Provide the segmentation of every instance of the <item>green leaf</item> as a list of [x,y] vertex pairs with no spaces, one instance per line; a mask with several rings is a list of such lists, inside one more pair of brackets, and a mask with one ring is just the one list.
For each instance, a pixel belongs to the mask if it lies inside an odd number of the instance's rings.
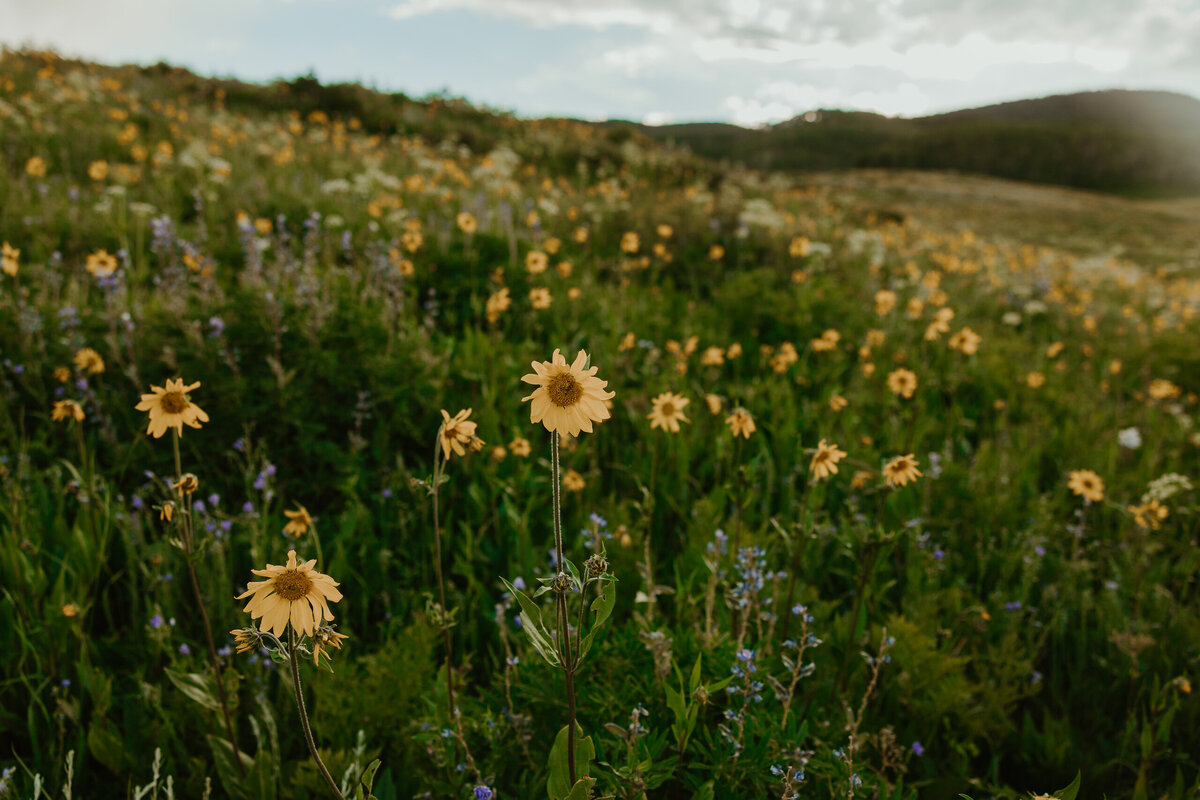
[[1055,796],[1063,800],[1075,800],[1080,787],[1081,777],[1081,772],[1077,771],[1077,775],[1069,786],[1055,793]]
[[689,684],[689,692],[695,692],[701,681],[701,662],[702,656],[698,655],[695,663],[692,669]]
[[249,772],[254,766],[252,759],[246,754],[239,751],[235,754],[234,747],[226,739],[208,733],[207,739],[213,753],[218,773],[227,793],[232,797],[245,797],[249,796],[235,765],[235,757],[239,759],[244,769]]
[[94,721],[89,728],[87,736],[87,746],[90,753],[96,760],[118,776],[125,773],[129,758],[120,738],[112,732],[107,723],[101,724]]
[[549,635],[541,621],[541,608],[522,592],[516,589],[505,579],[501,578],[506,588],[517,601],[521,608],[522,629],[538,653],[552,666],[560,666],[559,656]]
[[377,758],[370,763],[365,769],[360,777],[358,784],[355,790],[355,800],[372,800],[374,796],[372,792],[375,776],[381,764],[381,760]]
[[713,800],[714,796],[714,783],[711,781],[704,784],[692,795],[692,800]]
[[581,727],[576,723],[575,760],[576,783],[573,787],[570,782],[568,762],[568,727],[563,725],[556,737],[550,755],[548,763],[547,789],[550,800],[565,800],[569,797],[574,797],[574,793],[583,779],[589,776],[590,762],[595,756],[595,749],[591,737],[583,737]]
[[590,777],[586,777],[577,781],[566,798],[566,800],[588,800],[591,796],[591,790],[597,780]]
[[615,606],[616,598],[615,587],[609,583],[603,583],[601,592],[591,604],[591,610],[595,616],[589,631],[580,642],[579,653],[579,661],[583,660],[589,650],[596,635],[603,624],[611,614]]
[[207,676],[197,673],[187,673],[171,668],[166,668],[164,671],[173,684],[185,695],[206,708],[216,710],[220,708],[211,679]]
[[93,714],[97,717],[104,717],[111,705],[112,693],[112,680],[97,668],[85,665],[84,670],[88,690],[93,702]]
[[663,688],[666,694],[668,708],[673,712],[677,723],[681,723],[685,720],[687,711],[686,704],[681,694],[674,689],[668,684],[664,682]]

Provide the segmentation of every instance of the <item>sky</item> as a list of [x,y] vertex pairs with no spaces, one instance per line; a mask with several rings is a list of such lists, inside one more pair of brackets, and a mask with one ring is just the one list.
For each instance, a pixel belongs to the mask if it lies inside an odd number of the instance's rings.
[[1112,88],[1172,90],[1200,97],[1200,0],[642,0],[0,0],[0,45],[32,46],[110,64],[165,61],[204,73],[264,82],[313,72],[322,82],[354,81],[416,97],[441,92],[522,115],[628,119],[653,124],[687,121],[726,121],[750,127],[777,122],[816,108],[856,109],[907,117],[1061,93]]

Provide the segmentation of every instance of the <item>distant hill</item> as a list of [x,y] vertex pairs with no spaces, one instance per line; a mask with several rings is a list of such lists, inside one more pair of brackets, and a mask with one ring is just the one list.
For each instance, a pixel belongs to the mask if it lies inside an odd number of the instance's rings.
[[1129,194],[1163,195],[1200,194],[1200,99],[1170,92],[1116,90],[1063,95],[1006,103],[912,119],[889,118],[874,113],[818,110],[763,129],[752,130],[721,123],[691,123],[653,127],[620,121],[605,123],[609,128],[632,128],[650,138],[686,146],[698,154],[720,160],[726,159],[762,169],[807,170],[878,167],[967,171],[1013,179]]

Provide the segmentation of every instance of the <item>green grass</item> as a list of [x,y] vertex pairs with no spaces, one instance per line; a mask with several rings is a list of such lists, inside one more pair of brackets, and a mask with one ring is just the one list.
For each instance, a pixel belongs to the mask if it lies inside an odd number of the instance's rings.
[[[171,377],[203,382],[191,396],[211,421],[182,435],[182,468],[199,476],[196,573],[220,648],[250,621],[234,598],[264,563],[282,563],[290,546],[342,583],[335,623],[351,639],[333,656],[334,673],[303,672],[316,739],[334,777],[378,757],[377,798],[471,797],[476,780],[448,729],[441,636],[429,619],[436,591],[432,510],[425,487],[442,410],[472,409],[485,450],[450,462],[439,505],[463,733],[484,782],[502,797],[544,797],[554,735],[566,724],[563,676],[538,658],[500,581],[550,576],[552,525],[548,435],[523,404],[529,363],[584,348],[615,395],[612,417],[562,450],[587,486],[562,497],[568,557],[580,564],[590,552],[579,532],[604,524],[617,604],[576,682],[580,723],[594,744],[597,797],[782,797],[781,769],[805,767],[802,796],[847,797],[848,714],[857,719],[856,797],[1020,797],[1068,786],[1078,772],[1084,795],[1182,800],[1200,791],[1200,692],[1191,692],[1200,653],[1196,490],[1175,492],[1160,530],[1141,529],[1129,511],[1164,473],[1197,477],[1197,282],[1186,273],[1124,261],[1085,270],[1080,257],[1110,252],[1102,219],[1078,211],[1078,235],[1059,248],[1037,236],[1065,225],[1023,226],[999,187],[942,176],[899,197],[881,176],[811,181],[731,169],[582,124],[516,121],[441,100],[427,104],[343,88],[324,123],[308,117],[329,96],[303,81],[260,88],[164,70],[111,69],[10,52],[0,62],[0,239],[21,250],[16,276],[0,275],[0,652],[0,767],[14,796],[61,795],[70,753],[76,794],[120,798],[169,775],[178,796],[310,798],[325,792],[299,729],[288,671],[257,654],[220,656],[248,776],[237,777],[219,710],[175,521],[158,519],[175,473],[170,438],[150,439],[138,396]],[[726,690],[739,645],[753,651],[763,701],[749,703],[737,750],[721,731],[744,698]],[[786,721],[772,679],[790,685],[786,640],[800,634],[796,603],[808,608],[812,671],[798,681]],[[650,398],[671,390],[691,399],[679,435],[649,429]],[[813,482],[807,465],[820,438],[850,453],[831,480]],[[894,490],[878,474],[887,459],[913,452],[925,476]],[[1190,259],[1182,228],[1164,220],[1154,266]],[[1105,481],[1105,501],[1086,505],[1067,488],[1070,472],[1090,468]],[[318,519],[298,541],[283,537],[284,511],[299,503]],[[84,266],[97,249],[121,254],[116,278],[97,280]],[[758,431],[735,441],[723,420],[736,405],[752,413]],[[891,394],[885,377],[901,365],[918,375],[911,400]],[[76,399],[87,416],[78,427],[49,419],[55,400]],[[527,274],[525,254],[562,240],[545,273]],[[131,148],[171,141],[172,157],[137,163]],[[983,337],[974,356],[947,346],[965,325]],[[939,302],[955,311],[946,334],[925,338]],[[484,304],[503,285],[513,304],[490,324]],[[71,366],[83,346],[104,358],[99,375]],[[701,354],[737,342],[743,355],[704,367]],[[799,359],[778,373],[769,360],[788,341]],[[533,444],[530,457],[492,451],[521,437]],[[738,545],[755,589],[739,597]],[[896,309],[877,315],[875,294],[894,290]],[[531,308],[532,287],[551,290],[550,309]],[[418,222],[424,241],[410,253],[400,239]],[[868,692],[885,629],[894,640]],[[1179,396],[1151,397],[1154,380],[1173,381]],[[831,328],[841,339],[824,353],[810,343]],[[473,237],[455,227],[461,210],[479,220]],[[1117,432],[1134,426],[1143,444],[1123,448]],[[620,252],[624,232],[640,234],[638,254]],[[807,256],[788,254],[799,235],[814,243]],[[95,160],[109,164],[105,182],[88,179]],[[32,157],[46,160],[44,177],[26,173]]]

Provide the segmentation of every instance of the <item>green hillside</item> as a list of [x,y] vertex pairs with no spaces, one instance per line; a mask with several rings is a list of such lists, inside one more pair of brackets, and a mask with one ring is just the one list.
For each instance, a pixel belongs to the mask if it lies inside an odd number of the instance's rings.
[[1200,99],[1165,92],[1110,91],[1066,95],[1009,103],[914,119],[887,118],[876,114],[823,110],[760,130],[750,130],[728,125],[690,124],[634,127],[653,139],[677,143],[709,158],[734,160],[754,168],[804,171],[877,167],[959,171],[1094,190],[1137,195],[1200,195]]

